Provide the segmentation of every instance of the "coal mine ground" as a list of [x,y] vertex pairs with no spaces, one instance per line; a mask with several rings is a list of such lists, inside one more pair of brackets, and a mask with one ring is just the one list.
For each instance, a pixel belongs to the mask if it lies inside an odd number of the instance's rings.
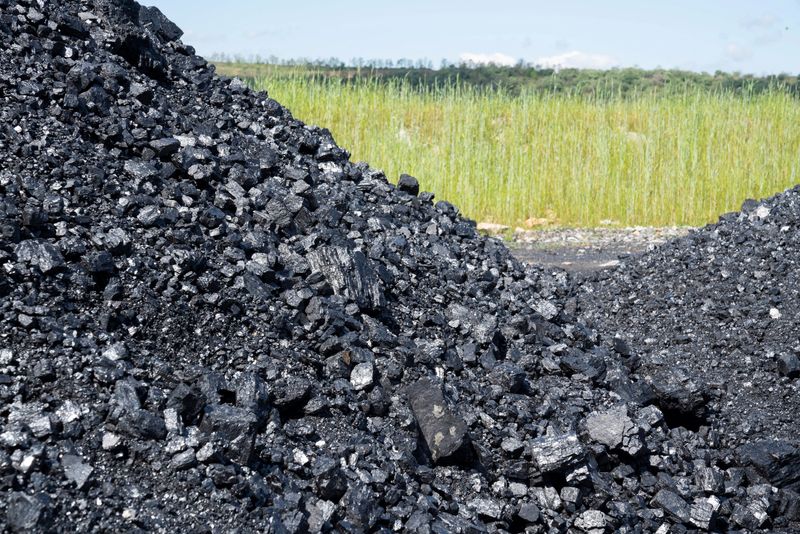
[[800,531],[800,443],[797,436],[800,375],[800,187],[744,204],[715,223],[581,272],[519,261],[502,240],[485,236],[453,205],[421,190],[413,176],[389,177],[365,163],[354,163],[326,129],[301,123],[278,102],[237,79],[222,77],[182,39],[182,31],[159,11],[128,0],[0,0],[0,526],[2,532],[409,532],[652,533]]

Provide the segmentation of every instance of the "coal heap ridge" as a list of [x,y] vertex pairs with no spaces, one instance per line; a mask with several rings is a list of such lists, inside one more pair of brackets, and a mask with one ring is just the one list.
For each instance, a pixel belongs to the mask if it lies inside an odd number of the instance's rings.
[[409,175],[393,186],[381,172],[351,161],[326,130],[304,125],[266,94],[253,92],[240,81],[222,78],[181,39],[181,31],[158,11],[127,0],[65,1],[0,0],[0,315],[0,522],[10,531],[241,531],[622,532],[797,528],[798,449],[790,441],[751,441],[732,451],[709,422],[710,394],[682,372],[641,374],[642,359],[628,343],[577,321],[582,295],[566,276],[520,265],[498,241],[481,237],[453,206],[423,192]]

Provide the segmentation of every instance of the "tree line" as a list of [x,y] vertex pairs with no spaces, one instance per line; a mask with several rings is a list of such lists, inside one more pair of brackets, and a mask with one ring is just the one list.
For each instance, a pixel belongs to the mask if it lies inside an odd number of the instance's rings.
[[345,83],[366,79],[382,81],[403,80],[415,86],[432,87],[450,84],[461,84],[490,89],[502,89],[512,93],[527,91],[558,93],[576,93],[591,96],[626,96],[673,93],[677,94],[693,91],[726,92],[746,95],[778,90],[800,97],[800,77],[786,73],[763,76],[734,72],[699,72],[671,69],[617,68],[602,70],[565,68],[561,69],[547,68],[521,61],[512,66],[487,65],[470,63],[457,63],[442,61],[436,70],[428,59],[413,60],[409,59],[390,60],[354,58],[349,63],[336,58],[319,60],[299,59],[284,60],[274,57],[260,57],[246,58],[218,55],[211,58],[214,62],[236,65],[245,76],[257,76],[260,68],[275,68],[300,69],[312,76],[339,78]]

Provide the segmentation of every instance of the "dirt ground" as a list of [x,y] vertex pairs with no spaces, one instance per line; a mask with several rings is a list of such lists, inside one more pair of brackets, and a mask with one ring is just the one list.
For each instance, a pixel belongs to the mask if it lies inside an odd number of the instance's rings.
[[619,264],[619,259],[634,254],[641,253],[664,242],[686,235],[693,229],[689,227],[674,227],[658,228],[644,227],[622,228],[601,228],[592,229],[559,229],[516,232],[512,238],[507,241],[509,247],[520,260],[548,267],[556,267],[573,272],[587,272],[610,268]]

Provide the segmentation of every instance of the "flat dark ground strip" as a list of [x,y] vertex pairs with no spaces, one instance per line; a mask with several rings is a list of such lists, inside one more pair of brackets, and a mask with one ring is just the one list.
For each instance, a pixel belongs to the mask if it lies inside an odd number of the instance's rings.
[[522,238],[512,240],[508,245],[513,254],[522,261],[547,267],[554,267],[577,273],[586,273],[615,267],[619,263],[619,259],[646,252],[649,248],[682,236],[689,232],[690,228],[639,228],[617,229],[598,228],[596,229],[577,229],[547,230],[522,234]]
[[546,248],[521,245],[511,247],[512,253],[521,261],[547,267],[556,267],[572,272],[588,272],[611,268],[617,265],[619,257],[644,252],[646,248],[627,247],[604,247],[600,248],[568,246],[558,247],[553,246]]

